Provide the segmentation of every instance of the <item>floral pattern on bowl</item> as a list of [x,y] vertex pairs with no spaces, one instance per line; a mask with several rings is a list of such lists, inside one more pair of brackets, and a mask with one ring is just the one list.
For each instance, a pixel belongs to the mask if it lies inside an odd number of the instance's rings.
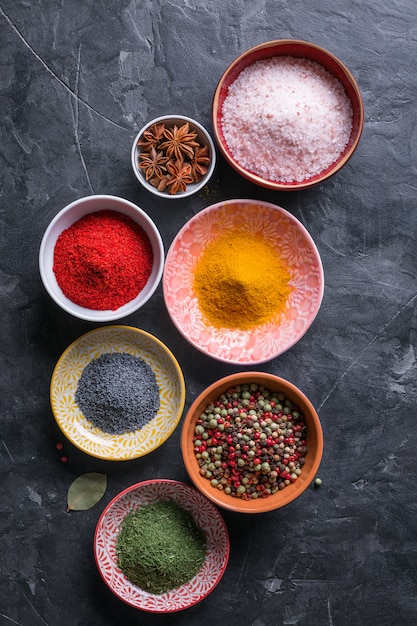
[[[129,605],[145,611],[157,613],[168,613],[183,610],[203,600],[219,582],[225,571],[228,561],[230,549],[227,529],[221,514],[213,503],[193,487],[177,481],[165,479],[143,481],[126,489],[114,498],[104,510],[97,524],[94,540],[94,550],[97,567],[104,581],[114,594]],[[116,546],[120,525],[126,515],[139,507],[161,499],[174,501],[192,514],[196,523],[205,532],[207,539],[207,552],[202,568],[189,582],[174,590],[159,595],[148,593],[128,581],[117,565]]]
[[[172,243],[166,258],[163,279],[163,291],[166,305],[172,321],[181,334],[196,348],[205,354],[221,361],[243,365],[257,364],[269,361],[291,348],[306,332],[314,320],[321,305],[324,289],[324,278],[321,260],[315,244],[307,230],[296,218],[283,208],[267,202],[246,199],[225,201],[210,206],[198,213],[185,224]],[[289,269],[291,292],[284,311],[269,322],[246,331],[214,327],[207,323],[199,307],[198,300],[193,288],[195,268],[200,255],[207,245],[226,232],[244,228],[251,233],[262,233],[265,239],[270,242]]]
[[[117,461],[133,459],[147,454],[164,443],[174,431],[182,415],[185,403],[185,382],[179,365],[172,353],[160,340],[145,331],[127,326],[116,325],[95,329],[81,336],[68,347],[61,356],[53,371],[50,388],[50,397],[52,410],[58,425],[63,433],[73,444],[84,452],[98,458]],[[156,416],[139,430],[118,435],[106,433],[95,426],[84,417],[75,401],[75,394],[80,376],[88,363],[106,352],[126,352],[142,359],[151,367],[155,375],[160,392],[160,408]]]

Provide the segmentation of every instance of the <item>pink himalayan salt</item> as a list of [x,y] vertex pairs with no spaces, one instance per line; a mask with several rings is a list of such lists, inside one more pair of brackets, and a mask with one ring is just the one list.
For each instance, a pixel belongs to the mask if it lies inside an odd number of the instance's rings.
[[235,160],[244,168],[267,180],[283,182],[299,182],[318,174],[336,161],[348,143],[352,127],[352,107],[341,83],[318,63],[305,59],[287,56],[257,61],[243,70],[230,86],[222,108],[222,129],[228,147]]

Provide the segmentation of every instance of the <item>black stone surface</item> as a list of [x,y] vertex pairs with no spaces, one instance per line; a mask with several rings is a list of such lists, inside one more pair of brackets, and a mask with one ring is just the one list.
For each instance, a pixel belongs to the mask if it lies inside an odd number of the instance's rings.
[[[6,626],[109,626],[114,624],[292,626],[410,625],[417,623],[416,373],[417,75],[417,5],[414,0],[309,0],[215,0],[205,3],[194,0],[86,0],[3,0],[0,4],[1,65],[0,352],[1,361],[0,464],[0,624]],[[207,205],[228,198],[256,198],[277,203],[295,215],[308,228],[321,254],[325,273],[325,293],[321,310],[309,331],[289,352],[259,368],[283,376],[302,388],[319,410],[326,445],[320,470],[321,488],[309,488],[297,501],[275,512],[252,517],[223,512],[231,538],[230,562],[222,581],[205,601],[185,612],[163,617],[136,611],[115,598],[101,580],[93,559],[93,533],[103,507],[124,487],[150,477],[175,478],[189,483],[179,451],[180,427],[159,450],[140,460],[108,464],[82,454],[65,441],[61,452],[54,447],[62,438],[55,424],[49,405],[49,382],[54,365],[67,345],[95,325],[72,318],[57,308],[44,291],[38,272],[38,248],[49,221],[68,203],[87,194],[118,194],[144,208],[157,223],[167,249],[182,224]],[[130,168],[130,146],[138,130],[149,119],[168,112],[190,115],[211,129],[210,108],[216,84],[227,65],[240,53],[263,41],[283,38],[306,39],[329,49],[349,67],[359,84],[365,104],[365,130],[355,155],[341,172],[320,186],[304,192],[286,194],[263,190],[243,180],[220,158],[213,179],[203,194],[174,203],[158,200],[140,188]],[[142,311],[121,321],[153,333],[169,346],[180,362],[187,380],[187,407],[206,385],[237,368],[218,363],[193,350],[172,326],[159,289]],[[74,478],[85,471],[107,472],[108,488],[101,502],[86,512],[66,512],[66,492]]]

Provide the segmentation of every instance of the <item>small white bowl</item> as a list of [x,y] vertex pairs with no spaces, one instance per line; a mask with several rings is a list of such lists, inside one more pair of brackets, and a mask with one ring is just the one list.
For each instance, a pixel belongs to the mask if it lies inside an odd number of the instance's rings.
[[[168,199],[178,199],[190,196],[201,190],[206,185],[213,174],[216,162],[216,153],[214,143],[209,133],[201,124],[189,117],[178,115],[167,115],[155,118],[146,124],[138,133],[133,143],[131,151],[131,162],[134,174],[145,189],[157,196]],[[181,126],[187,122],[190,124],[190,130],[197,133],[197,139],[202,146],[209,146],[209,151],[210,163],[207,173],[196,183],[192,183],[188,185],[186,191],[170,195],[169,191],[160,191],[146,180],[142,171],[138,166],[140,150],[138,143],[144,132],[154,124],[164,122],[171,126],[176,125]]]
[[[45,288],[53,300],[65,311],[80,319],[95,322],[108,322],[122,318],[135,312],[147,302],[156,290],[161,280],[164,264],[164,248],[161,236],[155,224],[145,212],[133,203],[119,197],[107,195],[93,195],[76,200],[60,211],[51,222],[45,232],[41,244],[39,254],[39,265],[40,275]],[[153,252],[153,264],[150,276],[144,288],[134,299],[115,310],[93,310],[79,306],[66,297],[59,286],[53,270],[55,244],[60,234],[85,215],[99,211],[104,209],[113,210],[128,216],[141,226],[150,239]]]

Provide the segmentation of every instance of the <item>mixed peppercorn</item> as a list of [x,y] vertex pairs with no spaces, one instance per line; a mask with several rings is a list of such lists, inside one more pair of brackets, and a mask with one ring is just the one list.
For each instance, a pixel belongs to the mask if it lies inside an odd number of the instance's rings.
[[306,426],[303,413],[283,393],[273,392],[261,385],[254,383],[233,386],[205,408],[196,423],[193,436],[194,451],[200,470],[201,475],[209,480],[212,486],[231,496],[248,500],[260,497],[265,498],[295,482],[301,473],[307,451],[306,440]]

